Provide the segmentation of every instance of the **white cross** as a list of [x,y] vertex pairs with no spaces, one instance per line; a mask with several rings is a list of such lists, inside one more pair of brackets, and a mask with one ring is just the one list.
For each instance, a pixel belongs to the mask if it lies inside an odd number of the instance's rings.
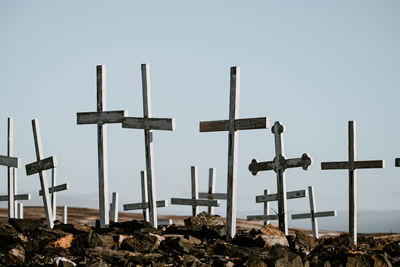
[[110,220],[114,222],[118,222],[118,209],[119,197],[119,193],[117,192],[113,192],[112,195],[112,203],[110,203]]
[[54,224],[54,218],[52,213],[50,200],[46,174],[45,170],[51,169],[56,167],[57,163],[56,162],[56,157],[54,156],[46,158],[43,158],[43,152],[40,131],[39,123],[37,119],[32,120],[32,124],[34,139],[36,155],[37,161],[29,164],[25,165],[26,173],[29,176],[37,173],[39,174],[42,192],[44,192],[43,196],[43,200],[47,224],[48,228],[53,228]]
[[301,158],[286,159],[284,156],[284,149],[282,133],[284,132],[284,126],[277,120],[271,130],[274,135],[275,139],[275,153],[276,155],[273,161],[265,162],[258,162],[254,158],[249,166],[250,173],[251,171],[254,176],[260,171],[274,170],[277,174],[278,202],[279,229],[287,235],[288,235],[287,214],[286,191],[285,170],[288,168],[302,167],[305,171],[312,163],[312,159],[308,155],[304,153]]
[[309,186],[308,188],[309,196],[310,209],[310,213],[297,214],[293,214],[292,216],[292,220],[300,219],[304,219],[311,218],[312,226],[313,237],[317,239],[319,238],[318,227],[317,218],[321,217],[325,217],[336,216],[336,210],[331,211],[317,212],[316,209],[315,201],[314,196],[314,190],[313,186]]
[[348,153],[349,159],[348,161],[332,162],[321,162],[321,169],[324,170],[347,169],[349,170],[349,240],[351,244],[357,244],[357,182],[356,169],[367,168],[384,168],[384,161],[380,160],[358,161],[356,160],[357,156],[356,149],[356,121],[348,121]]
[[21,165],[21,158],[12,157],[14,152],[13,145],[13,118],[8,118],[8,149],[7,156],[0,156],[0,165],[8,167],[8,193],[7,197],[8,205],[8,218],[15,218],[15,193],[16,195],[15,188],[15,177],[16,169],[14,168],[19,168]]
[[[216,179],[216,169],[214,168],[209,168],[209,177],[208,188],[208,192],[199,192],[199,198],[212,199],[226,200],[227,198],[227,194],[225,193],[215,193]],[[213,206],[209,206],[208,209],[208,213],[210,214],[214,214],[214,208]]]
[[[149,210],[148,195],[147,184],[148,186],[146,171],[141,171],[141,190],[142,202],[139,203],[125,204],[123,206],[124,211],[142,209],[143,211],[143,218],[145,221],[149,221]],[[168,201],[164,200],[159,200],[161,201],[156,201],[156,204],[157,208],[166,207],[168,206]]]
[[[256,221],[263,220],[264,222],[264,226],[268,225],[269,224],[269,220],[277,220],[279,219],[278,215],[271,215],[269,212],[269,202],[276,201],[278,200],[278,194],[269,194],[269,190],[267,189],[265,190],[264,191],[264,195],[262,195],[256,196],[256,203],[264,203],[264,215],[251,215],[247,216],[247,220],[250,221]],[[286,193],[286,198],[287,200],[306,197],[307,195],[307,191],[305,190],[298,190],[296,191],[291,191]]]
[[96,67],[97,87],[97,112],[83,112],[77,113],[77,124],[97,124],[98,159],[98,166],[99,198],[100,227],[103,228],[107,227],[109,223],[109,210],[108,187],[108,176],[107,153],[107,129],[106,124],[111,123],[122,123],[124,116],[127,116],[127,111],[123,110],[115,111],[106,111],[106,69],[105,65],[99,65]]
[[232,239],[236,233],[236,223],[237,189],[237,169],[238,147],[238,130],[263,129],[269,127],[269,119],[266,117],[257,118],[239,119],[239,102],[240,80],[240,67],[231,67],[230,74],[230,91],[229,114],[229,120],[212,121],[200,122],[200,132],[227,131],[229,132],[228,137],[228,160],[227,183],[227,210],[226,214],[227,220],[227,233],[226,237],[229,242]]
[[191,188],[192,198],[188,199],[182,198],[171,198],[171,204],[176,205],[188,205],[192,206],[192,216],[196,216],[198,212],[198,206],[202,206],[211,207],[209,206],[218,207],[219,205],[219,201],[217,200],[205,199],[199,199],[198,191],[197,186],[198,182],[197,173],[197,167],[195,166],[191,166]]
[[160,130],[175,131],[175,120],[167,118],[152,118],[150,87],[150,81],[149,64],[141,64],[142,80],[143,108],[144,118],[132,117],[125,117],[122,126],[123,128],[140,129],[144,129],[145,143],[145,148],[146,168],[148,187],[149,222],[152,227],[157,228],[157,210],[155,184],[153,154],[153,139],[152,130]]

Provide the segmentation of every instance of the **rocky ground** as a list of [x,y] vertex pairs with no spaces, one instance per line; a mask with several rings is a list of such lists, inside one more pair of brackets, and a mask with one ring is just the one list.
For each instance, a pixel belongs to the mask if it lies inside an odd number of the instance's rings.
[[202,213],[196,216],[185,219],[183,225],[173,225],[152,229],[146,221],[135,220],[113,223],[106,230],[78,223],[64,224],[57,222],[53,230],[45,227],[45,220],[36,218],[12,219],[5,223],[0,223],[0,265],[5,266],[301,266],[400,266],[400,235],[361,235],[357,247],[348,246],[346,234],[331,236],[327,235],[317,241],[306,232],[296,231],[287,237],[272,225],[253,229],[241,227],[232,242],[225,242],[225,221],[220,217]]

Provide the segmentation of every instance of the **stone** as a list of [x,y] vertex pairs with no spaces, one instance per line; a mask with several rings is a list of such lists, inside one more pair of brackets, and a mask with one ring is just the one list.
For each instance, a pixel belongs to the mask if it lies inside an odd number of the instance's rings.
[[202,212],[194,216],[192,216],[184,220],[185,226],[205,226],[209,228],[211,228],[215,226],[225,226],[225,222],[223,218],[217,215],[212,215],[206,212]]
[[21,245],[17,244],[6,251],[3,258],[1,260],[4,264],[9,265],[20,265],[25,263],[25,251],[23,247]]
[[126,238],[122,241],[121,248],[121,249],[130,251],[135,252],[143,252],[152,251],[157,248],[160,244],[160,239],[154,235],[139,233],[135,233],[130,237]]
[[68,234],[64,236],[48,243],[48,244],[43,247],[46,248],[62,248],[66,249],[71,247],[71,244],[73,240],[74,239],[73,234]]
[[199,240],[192,237],[190,239],[182,237],[168,237],[161,243],[160,248],[163,250],[171,252],[180,252],[189,253],[193,248],[196,244],[199,244]]
[[318,246],[319,244],[318,240],[311,236],[300,231],[297,231],[295,232],[296,236],[296,240],[298,244],[308,252],[311,252],[314,248]]
[[263,227],[257,231],[253,230],[250,231],[244,230],[238,232],[235,237],[232,241],[232,243],[237,245],[249,247],[268,247],[276,245],[289,246],[288,240],[287,239],[283,232],[275,228],[270,225]]
[[53,259],[55,260],[54,261],[56,265],[56,266],[63,267],[72,267],[77,266],[77,264],[70,260],[66,258],[62,257],[57,257]]
[[35,219],[20,219],[12,218],[8,220],[9,224],[15,228],[18,232],[20,232],[24,233],[28,231],[33,231],[40,228],[41,227],[46,227],[47,223],[45,218]]
[[111,223],[110,228],[110,229],[114,228],[118,228],[123,229],[124,233],[127,234],[132,234],[137,232],[144,228],[151,228],[150,224],[146,221],[141,221],[134,220],[130,221],[120,222],[115,222]]
[[372,266],[372,265],[367,255],[363,254],[357,254],[355,255],[349,255],[347,258],[346,267],[359,267],[364,266],[362,267]]

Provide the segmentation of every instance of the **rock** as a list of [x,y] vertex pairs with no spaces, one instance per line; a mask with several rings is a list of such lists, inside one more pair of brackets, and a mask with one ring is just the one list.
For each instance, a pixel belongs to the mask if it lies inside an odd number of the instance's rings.
[[54,261],[56,265],[56,266],[65,267],[73,267],[78,265],[72,261],[67,259],[68,258],[60,257],[56,257],[55,259],[54,257]]
[[283,257],[276,260],[274,266],[277,267],[303,267],[304,265],[302,260],[300,256],[293,253],[289,253]]
[[391,267],[392,265],[391,263],[388,259],[388,255],[386,253],[383,255],[376,253],[374,253],[371,257],[373,261],[373,266],[376,267]]
[[13,226],[18,232],[20,232],[24,233],[28,231],[33,231],[38,229],[41,227],[46,227],[47,223],[45,218],[37,219],[18,219],[12,218],[8,220],[9,224]]
[[0,247],[1,247],[12,244],[18,243],[18,233],[13,227],[8,224],[0,224]]
[[263,227],[257,231],[253,230],[249,231],[245,230],[239,231],[238,232],[232,241],[232,243],[240,246],[251,247],[268,247],[276,245],[289,246],[288,241],[284,233],[277,229],[272,227],[271,224],[267,226]]
[[73,239],[73,234],[68,234],[64,236],[50,242],[45,245],[44,248],[62,248],[66,249],[71,247],[71,244],[74,238]]
[[118,245],[116,241],[115,241],[113,236],[107,235],[98,235],[98,239],[99,238],[101,242],[100,243],[101,246],[113,249],[117,249],[118,247]]
[[367,255],[363,254],[357,254],[355,255],[349,255],[345,266],[348,267],[357,267],[364,266],[362,267],[372,266],[372,265]]
[[157,248],[160,244],[160,239],[154,235],[140,233],[136,233],[129,237],[124,239],[121,245],[121,249],[126,250],[128,250],[134,252],[144,252],[151,251]]
[[200,213],[195,216],[190,217],[184,220],[185,225],[188,226],[200,226],[198,227],[205,226],[211,228],[215,226],[225,226],[225,222],[224,219],[217,215],[210,215],[210,214],[206,212],[201,212],[203,213]]
[[301,248],[305,249],[305,251],[309,252],[319,245],[319,244],[318,240],[314,238],[314,237],[299,231],[296,231],[296,240],[298,244],[299,244]]
[[13,246],[9,249],[6,252],[1,260],[4,264],[9,265],[20,265],[25,263],[25,251],[23,247],[21,245],[17,244],[14,246]]
[[267,267],[267,265],[263,260],[255,258],[252,258],[248,260],[244,263],[244,266],[253,267]]
[[127,234],[132,234],[137,232],[144,228],[151,228],[150,224],[146,221],[142,221],[132,220],[133,221],[119,222],[114,222],[110,224],[110,229],[114,228],[118,228],[123,229],[124,233]]
[[201,241],[196,238],[192,237],[189,238],[189,239],[182,237],[177,236],[179,237],[168,237],[161,243],[160,248],[166,251],[173,252],[182,252],[189,253],[195,245],[201,243]]
[[262,238],[265,244],[265,246],[272,246],[276,245],[289,246],[288,241],[284,233],[278,229],[269,224],[269,225],[263,227],[259,229],[259,235],[256,235]]

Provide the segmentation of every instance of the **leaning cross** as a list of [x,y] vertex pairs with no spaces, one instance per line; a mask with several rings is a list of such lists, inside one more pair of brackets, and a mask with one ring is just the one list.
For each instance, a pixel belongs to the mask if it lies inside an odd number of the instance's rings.
[[348,121],[348,153],[349,159],[348,161],[332,162],[321,162],[321,170],[344,169],[349,169],[349,240],[351,244],[357,244],[357,187],[356,189],[357,182],[356,169],[369,168],[384,168],[384,161],[380,160],[360,161],[356,161],[356,128],[355,130],[356,122],[354,121]]
[[[227,194],[225,193],[215,193],[216,175],[216,169],[214,168],[209,168],[209,176],[208,191],[207,193],[203,192],[199,192],[199,198],[211,199],[215,199],[226,200],[227,198]],[[212,215],[214,212],[214,208],[213,206],[209,206],[208,209],[208,213]]]
[[14,173],[16,172],[15,168],[19,168],[21,165],[21,158],[13,157],[13,119],[8,117],[8,151],[7,156],[0,156],[0,165],[8,167],[8,194],[7,198],[8,204],[8,218],[15,218],[15,187],[14,182],[15,178]]
[[267,117],[255,118],[239,119],[239,101],[240,79],[240,67],[231,67],[230,74],[230,91],[229,114],[229,120],[209,121],[200,122],[200,132],[227,131],[229,132],[228,137],[228,160],[227,183],[227,232],[226,238],[229,242],[233,238],[236,232],[237,181],[237,169],[238,147],[238,130],[263,129],[268,128],[269,120]]
[[53,215],[52,213],[50,200],[46,174],[45,170],[51,169],[56,167],[57,163],[56,162],[56,157],[54,156],[46,158],[43,158],[43,152],[41,139],[40,132],[39,123],[37,119],[32,120],[32,124],[34,139],[37,161],[29,164],[25,165],[26,173],[28,175],[32,175],[38,173],[40,178],[41,188],[44,193],[43,195],[43,200],[46,217],[48,227],[53,229],[54,223]]
[[[124,211],[131,210],[135,210],[142,209],[143,211],[143,218],[145,221],[149,221],[149,205],[148,201],[147,178],[146,173],[145,171],[141,171],[141,188],[142,202],[139,203],[125,204],[123,206]],[[161,201],[156,201],[156,204],[157,208],[166,207],[168,206],[168,201],[164,200],[159,200]]]
[[317,239],[319,238],[318,227],[317,218],[322,217],[327,217],[336,216],[336,210],[331,211],[317,212],[316,209],[314,195],[314,190],[313,186],[309,186],[308,188],[309,196],[310,209],[310,213],[297,214],[293,214],[292,216],[292,220],[301,219],[306,219],[311,218],[312,226],[313,237]]
[[97,124],[98,159],[99,204],[100,220],[100,227],[105,228],[109,223],[109,210],[108,187],[108,177],[107,154],[107,129],[106,124],[111,123],[122,123],[124,116],[127,116],[127,111],[123,110],[115,111],[106,111],[106,69],[105,65],[99,65],[96,67],[97,75],[97,112],[83,112],[77,113],[77,124]]
[[285,170],[288,168],[302,167],[305,171],[312,163],[312,159],[308,155],[304,153],[301,158],[286,159],[284,156],[283,147],[283,139],[282,134],[284,131],[284,126],[277,120],[271,130],[275,137],[275,153],[276,155],[273,161],[265,162],[258,162],[254,158],[249,166],[249,170],[254,176],[260,171],[274,170],[277,175],[278,207],[279,225],[279,229],[287,235],[288,235],[287,214],[286,191]]
[[152,130],[160,130],[175,131],[175,120],[167,118],[152,118],[151,106],[150,83],[149,64],[141,64],[142,80],[143,108],[144,118],[134,117],[125,117],[122,126],[123,128],[140,129],[144,129],[145,143],[145,148],[146,168],[147,174],[148,190],[149,220],[151,226],[157,229],[157,210],[155,184],[153,154],[153,139]]
[[197,186],[198,182],[197,173],[197,167],[195,166],[191,166],[191,188],[192,198],[188,199],[182,198],[171,198],[171,204],[178,205],[188,205],[192,206],[192,215],[196,217],[198,210],[198,206],[204,206],[208,207],[212,206],[215,207],[219,207],[219,201],[217,200],[205,199],[199,199],[198,191]]
[[[264,191],[264,195],[262,195],[256,196],[256,203],[264,203],[264,215],[251,215],[247,216],[247,220],[250,221],[254,221],[263,220],[264,222],[264,226],[268,225],[269,224],[269,220],[277,220],[279,219],[278,215],[271,215],[269,212],[269,202],[276,201],[278,200],[278,194],[269,194],[269,190],[267,189],[265,190]],[[307,191],[305,190],[299,190],[295,191],[291,191],[286,193],[286,199],[288,200],[293,199],[302,198],[307,196]]]
[[[52,213],[54,217],[54,220],[56,220],[57,214],[56,195],[56,192],[59,192],[70,189],[69,188],[69,184],[67,183],[59,185],[56,186],[56,173],[57,168],[53,168],[52,171],[52,184],[50,188],[49,186],[49,194],[51,194],[51,201]],[[43,195],[43,191],[41,189],[39,192],[39,196],[41,196]]]

